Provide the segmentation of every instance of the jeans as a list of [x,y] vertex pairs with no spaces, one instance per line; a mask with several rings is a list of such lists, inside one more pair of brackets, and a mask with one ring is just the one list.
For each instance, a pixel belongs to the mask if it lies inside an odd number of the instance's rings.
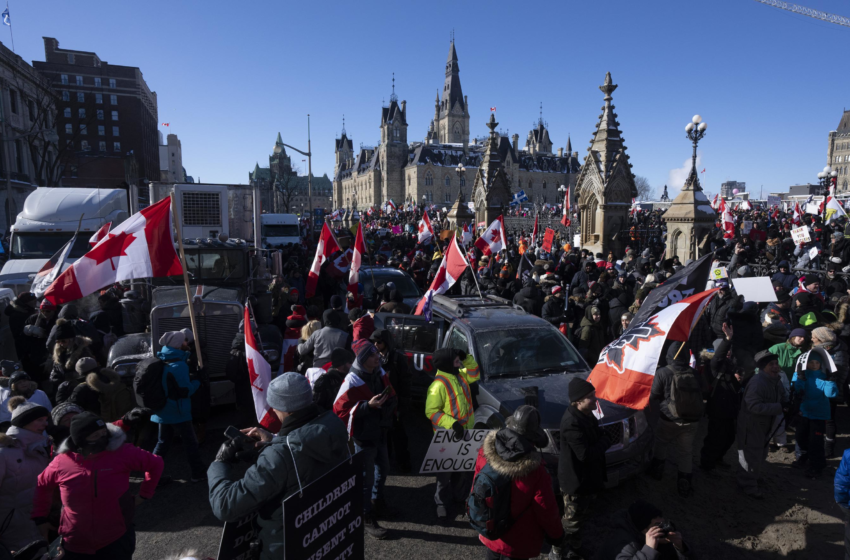
[[818,420],[810,419],[803,416],[798,418],[796,429],[796,455],[802,461],[807,461],[807,470],[821,472],[826,465],[824,449],[824,444],[825,420]]
[[385,483],[389,468],[389,462],[386,437],[386,434],[382,434],[380,442],[372,446],[364,447],[355,440],[355,451],[362,454],[364,461],[364,510],[366,514],[371,513],[372,507],[372,500],[377,500],[383,497]]
[[197,479],[202,478],[206,476],[206,467],[201,459],[197,440],[192,422],[184,422],[173,424],[159,424],[159,430],[158,441],[153,452],[156,455],[164,458],[170,448],[175,433],[181,437],[188,461],[190,466],[192,478]]
[[679,472],[688,474],[692,472],[693,452],[694,440],[699,427],[699,422],[681,423],[660,419],[657,424],[654,457],[659,460],[666,460],[668,453],[668,448],[673,446],[676,456],[676,460]]
[[132,560],[136,545],[136,539],[135,528],[131,525],[125,533],[115,541],[91,554],[85,554],[73,552],[66,549],[62,560]]

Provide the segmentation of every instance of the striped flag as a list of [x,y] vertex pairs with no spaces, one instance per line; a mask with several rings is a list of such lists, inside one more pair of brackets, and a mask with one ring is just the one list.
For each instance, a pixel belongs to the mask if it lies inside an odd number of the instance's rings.
[[38,297],[42,297],[48,288],[60,274],[73,247],[76,241],[76,233],[66,244],[49,259],[37,274],[32,283],[30,291]]
[[414,313],[416,315],[423,315],[429,322],[431,318],[431,303],[434,295],[445,293],[460,277],[469,265],[462,253],[457,243],[456,235],[453,236],[445,255],[428,291],[419,302]]

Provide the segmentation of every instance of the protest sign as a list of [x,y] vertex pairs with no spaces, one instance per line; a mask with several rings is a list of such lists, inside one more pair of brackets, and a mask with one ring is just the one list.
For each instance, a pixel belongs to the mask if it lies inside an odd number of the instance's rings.
[[581,245],[581,234],[575,234],[574,237],[573,243],[573,247],[580,247]]
[[728,277],[728,273],[726,267],[723,266],[712,269],[710,273],[710,279],[716,281]]
[[818,257],[819,253],[819,251],[817,247],[813,247],[809,250],[808,255],[811,261]]
[[466,430],[462,439],[458,438],[452,430],[435,430],[430,445],[420,470],[420,474],[432,474],[446,472],[470,472],[474,471],[477,455],[485,437],[491,430],[481,429]]
[[751,302],[776,302],[777,298],[770,278],[765,276],[760,277],[746,278],[739,278],[731,279],[737,294],[744,297],[744,301]]
[[748,235],[752,229],[753,225],[753,222],[749,220],[745,220],[744,222],[743,220],[743,227],[742,231],[743,235]]
[[551,252],[555,231],[550,228],[546,228],[543,241],[542,248],[543,252]]
[[363,487],[364,470],[362,454],[357,452],[351,459],[347,459],[331,470],[285,500],[283,504],[284,560],[317,560],[321,558],[342,558],[354,560],[364,560]]
[[217,560],[248,560],[251,556],[251,542],[257,540],[258,534],[258,527],[256,523],[258,513],[256,511],[234,522],[226,522],[223,529],[217,556]]
[[809,230],[807,226],[804,226],[790,230],[793,242],[798,245],[802,243],[810,242],[811,240],[809,233]]

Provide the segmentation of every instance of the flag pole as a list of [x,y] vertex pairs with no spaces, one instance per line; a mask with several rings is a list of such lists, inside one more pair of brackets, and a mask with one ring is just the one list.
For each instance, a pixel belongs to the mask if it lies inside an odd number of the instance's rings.
[[[9,22],[10,32],[11,44],[13,53],[15,53],[14,41],[12,28],[11,19],[9,15]],[[6,13],[9,14],[9,5],[7,0],[7,4]]]
[[184,283],[186,294],[187,302],[198,362],[199,369],[204,368],[203,363],[194,309],[189,282],[187,262],[185,256],[182,238],[182,234],[176,210],[176,200],[172,192],[170,196],[171,200],[171,208],[172,218],[177,234],[179,252],[182,263]]

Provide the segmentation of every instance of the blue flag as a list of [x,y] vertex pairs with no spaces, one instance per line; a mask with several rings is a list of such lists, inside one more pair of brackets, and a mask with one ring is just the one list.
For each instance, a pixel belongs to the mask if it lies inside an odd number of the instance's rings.
[[11,25],[9,9],[8,6],[2,13],[3,23],[8,26],[12,26]]
[[515,194],[510,204],[511,206],[515,206],[521,202],[524,202],[528,200],[528,196],[524,193],[524,189]]

